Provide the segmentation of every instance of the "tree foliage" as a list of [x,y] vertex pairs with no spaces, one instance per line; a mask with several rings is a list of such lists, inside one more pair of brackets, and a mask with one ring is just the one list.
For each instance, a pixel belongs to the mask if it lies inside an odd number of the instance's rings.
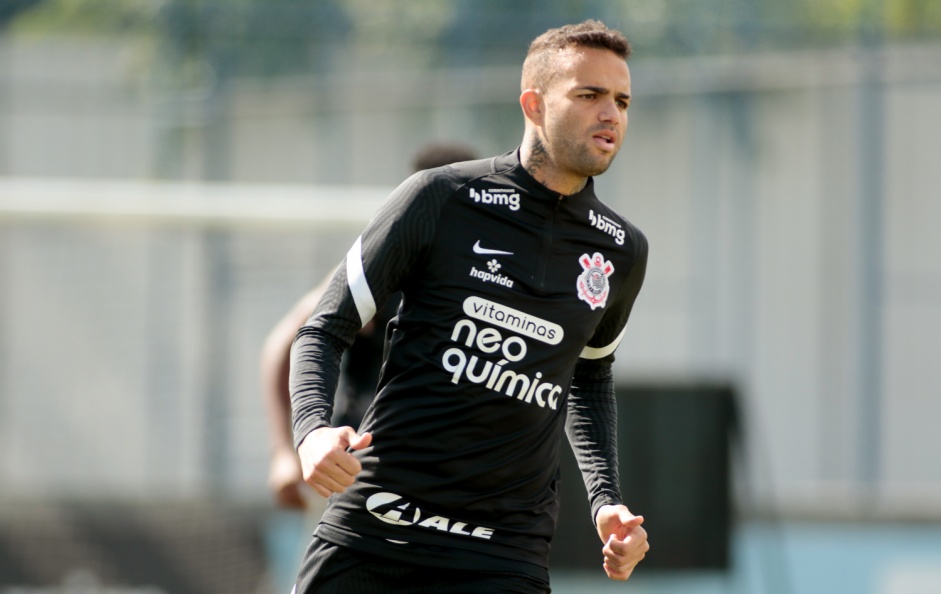
[[643,55],[676,55],[832,46],[858,42],[862,32],[888,40],[941,39],[941,0],[549,0],[313,0],[4,0],[0,5],[0,27],[6,19],[14,33],[32,35],[129,35],[153,38],[152,48],[172,64],[209,63],[235,76],[271,76],[314,72],[332,66],[337,55],[355,55],[381,66],[400,63],[405,55],[416,64],[451,66],[494,63],[518,63],[529,40],[545,28],[590,17],[601,18],[625,31]]

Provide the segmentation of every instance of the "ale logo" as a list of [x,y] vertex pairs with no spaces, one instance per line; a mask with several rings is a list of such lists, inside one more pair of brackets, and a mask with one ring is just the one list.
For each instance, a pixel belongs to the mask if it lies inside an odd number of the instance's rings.
[[420,509],[416,507],[412,508],[412,504],[403,500],[401,496],[385,492],[380,492],[369,497],[366,503],[367,510],[381,521],[400,526],[414,525],[420,519]]
[[369,497],[366,502],[366,507],[369,512],[381,521],[398,526],[414,526],[462,537],[472,537],[490,540],[495,529],[482,526],[474,526],[464,522],[437,515],[422,517],[420,509],[398,495],[386,492],[379,492]]

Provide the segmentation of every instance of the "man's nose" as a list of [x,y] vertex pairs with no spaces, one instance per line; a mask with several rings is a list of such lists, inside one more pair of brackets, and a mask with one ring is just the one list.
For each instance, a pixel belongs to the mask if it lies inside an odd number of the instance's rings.
[[618,120],[619,116],[619,108],[614,100],[609,101],[604,101],[599,112],[599,120],[605,122],[613,122]]

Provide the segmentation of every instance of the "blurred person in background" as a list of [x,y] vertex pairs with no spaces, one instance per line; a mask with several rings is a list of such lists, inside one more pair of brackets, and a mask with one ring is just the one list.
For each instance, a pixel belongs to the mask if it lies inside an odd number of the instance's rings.
[[[642,519],[622,504],[617,469],[616,404],[611,363],[645,275],[648,245],[642,232],[595,197],[592,177],[605,172],[620,148],[627,128],[631,89],[628,39],[596,20],[547,31],[532,42],[523,65],[520,104],[525,118],[522,146],[499,156],[415,173],[395,190],[348,252],[292,347],[290,377],[294,438],[306,482],[330,501],[299,569],[296,594],[435,592],[549,593],[548,555],[558,513],[559,459],[563,429],[567,434],[586,483],[604,570],[610,579],[626,580],[649,549]],[[389,344],[376,395],[358,429],[330,424],[343,353],[386,301],[400,290],[404,296],[397,316],[389,323]]]

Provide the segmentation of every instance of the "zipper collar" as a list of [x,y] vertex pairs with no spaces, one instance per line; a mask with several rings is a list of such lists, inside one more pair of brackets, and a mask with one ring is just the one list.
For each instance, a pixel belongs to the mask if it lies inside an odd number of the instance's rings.
[[592,177],[587,178],[585,186],[579,191],[570,195],[563,195],[545,186],[535,179],[522,165],[520,159],[520,146],[515,149],[495,158],[496,171],[504,171],[506,175],[510,176],[517,185],[527,193],[530,197],[553,202],[563,201],[567,202],[567,198],[595,197],[594,188],[594,182]]

